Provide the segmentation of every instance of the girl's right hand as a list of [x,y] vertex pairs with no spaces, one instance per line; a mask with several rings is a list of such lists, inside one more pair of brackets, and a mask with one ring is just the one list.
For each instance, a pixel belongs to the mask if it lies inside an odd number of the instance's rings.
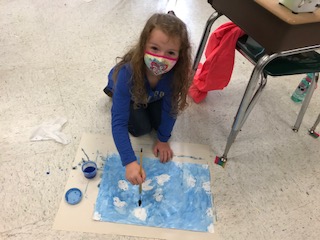
[[146,177],[144,169],[142,167],[142,174],[140,174],[140,166],[137,161],[135,161],[130,163],[125,166],[126,168],[126,178],[131,184],[136,185],[141,184],[144,182]]

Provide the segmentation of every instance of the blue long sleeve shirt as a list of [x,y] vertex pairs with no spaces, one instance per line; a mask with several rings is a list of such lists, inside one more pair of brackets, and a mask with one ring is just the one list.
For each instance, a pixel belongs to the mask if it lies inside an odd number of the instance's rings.
[[[117,78],[116,84],[113,84],[112,76],[114,68],[111,70],[108,77],[109,82],[107,87],[113,90],[113,104],[111,109],[112,119],[112,132],[115,144],[120,155],[123,167],[124,166],[136,160],[136,158],[130,141],[128,129],[128,125],[130,110],[130,103],[132,100],[132,96],[131,92],[132,84],[131,80],[132,74],[132,70],[129,64],[125,64],[119,71]],[[163,74],[157,85],[154,89],[151,89],[150,84],[145,76],[145,84],[148,95],[148,103],[150,103],[162,99],[162,103],[161,122],[158,129],[157,134],[158,139],[162,142],[167,142],[169,139],[176,120],[171,114],[171,92],[172,94],[171,85],[173,74],[172,70],[167,73]]]

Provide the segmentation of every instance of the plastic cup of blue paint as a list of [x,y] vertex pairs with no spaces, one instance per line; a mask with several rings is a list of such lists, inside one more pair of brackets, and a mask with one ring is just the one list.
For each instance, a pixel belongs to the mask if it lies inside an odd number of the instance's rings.
[[82,166],[82,170],[83,172],[85,177],[89,179],[94,178],[96,176],[97,170],[97,166],[95,162],[91,161],[87,161],[85,162],[84,162]]

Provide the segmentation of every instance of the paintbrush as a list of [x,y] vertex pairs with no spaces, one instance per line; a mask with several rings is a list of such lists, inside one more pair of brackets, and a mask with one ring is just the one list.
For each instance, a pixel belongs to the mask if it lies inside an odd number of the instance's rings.
[[[140,156],[140,174],[142,177],[142,171],[143,159],[143,155],[142,157],[143,153],[143,149],[141,147]],[[140,198],[138,202],[138,205],[141,206],[142,200],[142,183],[140,183],[139,186],[139,192]]]

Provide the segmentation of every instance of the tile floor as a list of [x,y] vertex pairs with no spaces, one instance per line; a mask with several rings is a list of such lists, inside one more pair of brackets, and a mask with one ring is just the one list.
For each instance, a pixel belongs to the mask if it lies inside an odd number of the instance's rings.
[[[62,196],[64,188],[82,133],[87,132],[103,134],[110,134],[110,100],[101,92],[106,83],[109,69],[114,65],[116,56],[121,56],[137,38],[147,18],[154,12],[164,12],[172,8],[188,25],[193,46],[195,50],[199,42],[205,22],[213,10],[206,1],[178,0],[174,1],[166,0],[103,0],[0,0],[0,143],[0,200],[2,204],[0,211],[0,239],[42,239],[139,239],[132,237],[57,231],[52,230],[52,224]],[[229,161],[226,169],[214,166],[213,187],[218,220],[214,229],[225,239],[309,239],[320,239],[320,140],[310,137],[307,132],[317,117],[320,107],[320,89],[316,91],[299,132],[294,134],[291,128],[300,106],[292,102],[289,97],[303,76],[270,79],[265,91],[229,152]],[[237,53],[235,67],[231,82],[225,90],[210,92],[205,101],[199,105],[191,103],[189,108],[179,117],[173,132],[172,141],[206,144],[211,147],[212,157],[223,152],[229,130],[252,69],[251,65]],[[59,116],[66,117],[68,122],[62,131],[71,136],[71,144],[63,145],[51,141],[33,142],[28,140],[35,126]],[[222,17],[214,24],[213,29],[228,20]]]

